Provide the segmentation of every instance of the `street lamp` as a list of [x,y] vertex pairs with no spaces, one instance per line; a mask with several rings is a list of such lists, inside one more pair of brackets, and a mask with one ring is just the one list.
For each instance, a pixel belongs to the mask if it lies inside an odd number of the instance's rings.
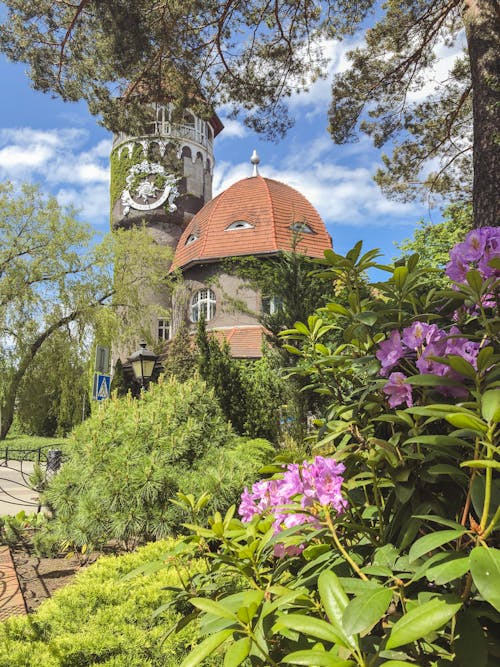
[[131,364],[134,375],[137,381],[145,388],[150,379],[153,374],[154,369],[158,356],[153,352],[146,349],[146,342],[142,341],[140,344],[140,349],[135,352],[128,358],[128,362]]

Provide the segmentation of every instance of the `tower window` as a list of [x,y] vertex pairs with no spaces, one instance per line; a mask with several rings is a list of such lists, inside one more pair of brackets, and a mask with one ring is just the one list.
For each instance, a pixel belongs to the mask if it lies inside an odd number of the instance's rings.
[[230,224],[225,230],[226,231],[230,231],[242,229],[248,229],[253,228],[252,224],[246,221],[240,220],[239,220]]
[[263,314],[272,315],[282,309],[283,305],[283,301],[280,297],[272,296],[263,296],[261,300],[261,309]]
[[208,321],[212,319],[215,315],[216,309],[216,298],[214,292],[208,288],[204,288],[194,294],[191,300],[191,322],[198,322],[202,316]]
[[170,326],[170,321],[166,319],[160,318],[158,320],[157,335],[157,339],[160,343],[160,341],[165,341],[170,340],[171,335]]

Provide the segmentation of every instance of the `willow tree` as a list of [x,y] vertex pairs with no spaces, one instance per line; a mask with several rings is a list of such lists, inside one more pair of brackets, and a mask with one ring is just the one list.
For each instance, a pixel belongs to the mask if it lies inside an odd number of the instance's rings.
[[[273,137],[281,136],[291,124],[284,102],[295,91],[304,89],[326,70],[322,49],[325,39],[340,39],[365,29],[370,12],[376,12],[377,22],[365,32],[366,45],[351,52],[351,69],[334,79],[334,100],[329,114],[331,134],[336,142],[352,141],[361,130],[370,133],[379,147],[389,141],[393,151],[376,179],[391,195],[407,197],[419,195],[422,184],[446,195],[459,191],[461,198],[470,188],[471,158],[474,166],[473,187],[475,226],[497,224],[499,155],[497,120],[499,96],[499,0],[388,0],[383,4],[374,0],[157,0],[73,0],[5,0],[8,12],[0,32],[0,46],[10,59],[28,63],[34,87],[71,100],[83,99],[109,129],[135,131],[148,120],[144,102],[167,97],[180,108],[233,103],[235,113],[241,110],[248,125]],[[411,93],[421,88],[439,43],[453,44],[465,31],[467,52],[456,64],[445,85],[420,103],[412,103]],[[422,180],[429,160],[439,165],[435,174]]]
[[170,257],[168,249],[156,245],[144,227],[112,233],[96,244],[93,230],[75,219],[72,212],[61,207],[54,198],[44,197],[36,187],[27,185],[17,192],[11,184],[0,184],[0,440],[5,438],[11,426],[18,397],[24,382],[42,352],[59,332],[70,326],[83,337],[91,336],[93,331],[104,330],[115,339],[118,327],[124,336],[131,333],[123,329],[128,325],[140,336],[139,323],[149,322],[147,308],[142,304],[141,293],[151,285],[165,281],[165,267]]

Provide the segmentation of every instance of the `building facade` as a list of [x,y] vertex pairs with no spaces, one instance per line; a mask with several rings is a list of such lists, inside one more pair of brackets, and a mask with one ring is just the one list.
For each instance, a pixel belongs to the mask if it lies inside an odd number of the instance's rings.
[[256,358],[261,356],[263,329],[258,317],[263,310],[276,308],[271,295],[262,295],[226,267],[228,258],[251,256],[266,259],[292,249],[313,258],[323,258],[324,249],[331,248],[331,239],[318,213],[302,194],[283,183],[260,176],[258,169],[259,157],[252,155],[253,175],[232,185],[216,197],[212,199],[212,181],[214,161],[213,140],[223,127],[215,114],[208,120],[204,120],[187,111],[174,122],[173,110],[168,103],[151,106],[154,117],[150,133],[137,137],[123,135],[115,136],[111,157],[111,224],[114,229],[145,223],[155,241],[172,249],[173,259],[168,271],[182,275],[182,288],[173,292],[149,292],[144,294],[144,301],[158,306],[164,313],[151,323],[152,337],[166,344],[183,322],[194,330],[199,319],[203,316],[209,329],[228,341],[233,357]]

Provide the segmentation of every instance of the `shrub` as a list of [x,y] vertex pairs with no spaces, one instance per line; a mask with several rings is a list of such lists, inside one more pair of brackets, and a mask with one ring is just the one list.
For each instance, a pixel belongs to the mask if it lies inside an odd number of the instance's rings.
[[[421,290],[427,271],[419,269],[416,255],[395,267],[384,267],[390,279],[373,285],[367,297],[357,289],[364,271],[376,265],[377,250],[362,255],[359,243],[344,257],[327,250],[328,275],[347,287],[347,304],[331,303],[286,333],[295,343],[287,349],[298,356],[313,385],[331,400],[315,446],[315,461],[275,468],[275,476],[245,490],[239,512],[245,521],[234,518],[234,507],[224,516],[215,513],[206,526],[195,526],[190,541],[194,553],[206,548],[212,565],[203,579],[193,576],[191,603],[201,617],[200,633],[206,637],[180,667],[195,666],[222,645],[229,665],[241,665],[248,655],[254,666],[287,664],[340,667],[443,667],[447,665],[489,667],[498,662],[500,613],[498,532],[500,521],[499,439],[500,405],[499,379],[498,296],[500,283],[500,229],[474,230],[452,253],[447,275],[456,281],[450,291]],[[239,579],[241,591],[228,595],[223,586],[231,576]],[[331,329],[341,330],[344,341],[336,348],[327,342]]]
[[213,395],[202,382],[193,379],[183,384],[173,380],[154,385],[137,400],[131,398],[111,399],[73,433],[69,459],[52,481],[44,496],[55,517],[49,526],[61,539],[79,547],[84,545],[98,547],[111,540],[119,540],[128,549],[141,542],[171,534],[176,526],[179,510],[168,501],[174,496],[186,474],[196,465],[209,465],[217,451],[231,442],[234,437],[230,427],[225,421]]
[[173,565],[158,572],[128,580],[124,575],[156,559],[175,544],[171,541],[154,543],[138,549],[135,553],[117,557],[107,555],[79,573],[74,582],[56,592],[53,598],[43,603],[35,613],[28,617],[13,617],[0,625],[0,667],[89,667],[97,665],[108,667],[178,667],[193,639],[191,628],[180,634],[166,637],[165,626],[178,621],[181,615],[173,610],[167,610],[154,618],[153,612],[165,598],[165,587],[180,585],[179,571]]

